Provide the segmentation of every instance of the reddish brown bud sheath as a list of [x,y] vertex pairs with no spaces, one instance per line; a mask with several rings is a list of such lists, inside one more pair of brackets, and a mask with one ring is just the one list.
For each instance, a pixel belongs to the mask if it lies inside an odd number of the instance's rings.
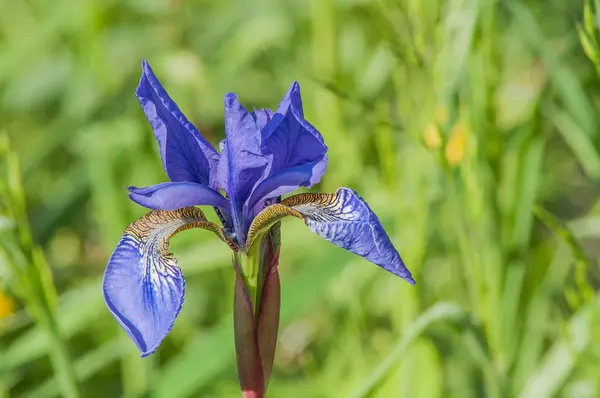
[[[260,249],[249,254],[245,253],[234,256],[234,268],[236,272],[236,281],[234,295],[234,331],[238,373],[241,389],[244,397],[264,397],[273,365],[278,333],[280,308],[280,283],[278,271],[279,246],[279,222],[271,228],[260,244]],[[259,265],[258,273],[253,272],[255,263]],[[249,292],[254,293],[256,297],[250,297]],[[257,279],[251,280],[252,274]],[[252,307],[256,302],[256,308]]]
[[278,253],[276,253],[272,260],[271,264],[264,281],[260,303],[258,318],[258,341],[263,370],[265,381],[267,387],[273,364],[275,353],[279,323],[280,309],[280,282],[277,264],[278,260]]
[[255,323],[255,318],[251,303],[246,290],[242,277],[236,272],[236,279],[234,297],[234,334],[238,375],[241,389],[245,397],[255,397],[260,398],[264,397],[265,387],[263,370],[258,345]]

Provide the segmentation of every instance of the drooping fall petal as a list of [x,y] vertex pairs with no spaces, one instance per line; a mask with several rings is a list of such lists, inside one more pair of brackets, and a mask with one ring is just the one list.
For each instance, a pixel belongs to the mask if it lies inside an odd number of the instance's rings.
[[262,239],[269,227],[286,215],[290,215],[302,219],[309,228],[315,233],[332,243],[358,255],[413,284],[415,282],[377,217],[364,200],[354,191],[348,188],[339,188],[334,194],[307,193],[290,196],[278,203],[269,206],[256,216],[249,229],[246,246],[250,248]]
[[[195,208],[189,207],[175,211],[159,210],[152,211],[130,225],[126,230],[109,260],[103,279],[103,293],[108,308],[140,350],[143,357],[154,352],[170,331],[183,304],[185,292],[185,284],[182,273],[175,258],[168,252],[169,241],[172,236],[182,230],[195,227],[208,229],[220,235],[220,229],[214,224],[207,221],[202,212]],[[226,240],[221,233],[221,239]]]

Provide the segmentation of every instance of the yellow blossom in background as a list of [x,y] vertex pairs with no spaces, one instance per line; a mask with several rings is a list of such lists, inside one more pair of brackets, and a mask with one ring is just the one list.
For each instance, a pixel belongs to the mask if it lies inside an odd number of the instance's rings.
[[431,149],[436,149],[441,146],[442,142],[438,127],[435,123],[431,122],[425,128],[423,134],[424,141],[427,147]]
[[448,143],[445,149],[445,156],[450,166],[457,166],[462,160],[464,156],[465,152],[467,136],[469,131],[467,124],[459,120],[452,128],[449,135]]
[[434,121],[427,124],[423,132],[423,136],[426,146],[430,149],[437,149],[442,145],[442,141],[440,131],[440,127],[445,125],[448,119],[448,113],[446,107],[442,105],[437,105],[434,114]]
[[3,291],[0,290],[0,319],[1,319],[13,313],[15,305],[13,300],[9,297],[5,295]]

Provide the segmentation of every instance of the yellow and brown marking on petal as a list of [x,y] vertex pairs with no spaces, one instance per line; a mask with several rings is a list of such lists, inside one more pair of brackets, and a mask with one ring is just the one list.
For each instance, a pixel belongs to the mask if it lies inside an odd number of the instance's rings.
[[128,226],[124,233],[130,235],[140,241],[145,241],[155,235],[157,230],[168,228],[168,224],[179,224],[173,232],[159,234],[162,241],[158,249],[161,255],[167,256],[170,239],[178,233],[191,228],[202,228],[213,232],[234,251],[238,250],[237,244],[225,236],[219,226],[214,223],[208,221],[202,211],[195,207],[191,206],[175,210],[153,210]]
[[[337,192],[335,193],[305,193],[294,195],[284,199],[279,203],[273,204],[267,207],[255,217],[249,229],[246,248],[251,248],[266,232],[274,223],[286,216],[293,216],[302,220],[306,223],[305,216],[311,215],[315,215],[317,209],[335,209],[341,206]],[[324,215],[320,211],[319,216]]]

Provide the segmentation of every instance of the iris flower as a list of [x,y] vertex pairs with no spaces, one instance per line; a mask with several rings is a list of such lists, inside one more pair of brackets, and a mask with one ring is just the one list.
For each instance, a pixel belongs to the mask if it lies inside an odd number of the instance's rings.
[[[414,280],[372,209],[353,189],[341,187],[335,193],[304,193],[281,198],[300,187],[310,188],[321,180],[327,165],[327,147],[319,131],[304,118],[299,84],[294,81],[275,112],[263,109],[247,112],[233,92],[225,95],[225,139],[220,142],[220,154],[186,118],[164,89],[146,61],[142,65],[142,74],[136,94],[158,142],[163,166],[170,181],[143,188],[129,187],[129,199],[151,211],[127,227],[108,262],[103,281],[103,293],[108,308],[139,349],[142,357],[152,354],[171,330],[184,302],[185,280],[175,258],[168,252],[169,240],[173,235],[190,228],[204,228],[216,234],[232,251],[235,274],[234,323],[236,351],[241,388],[247,396],[262,396],[271,371],[275,349],[280,307],[278,264],[280,219],[287,215],[300,219],[315,233],[331,243],[354,253],[413,284]],[[209,221],[197,206],[209,206],[216,210],[221,226]]]

